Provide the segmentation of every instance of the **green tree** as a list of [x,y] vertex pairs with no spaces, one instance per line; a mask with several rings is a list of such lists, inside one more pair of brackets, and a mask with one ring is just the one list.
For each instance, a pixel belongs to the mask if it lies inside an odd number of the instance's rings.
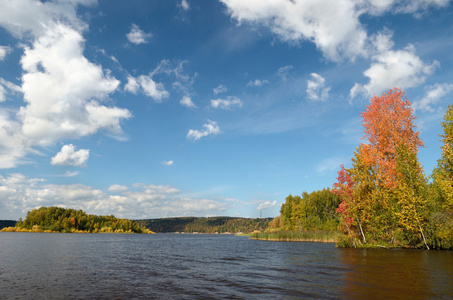
[[429,220],[429,234],[428,238],[431,244],[434,248],[453,249],[453,105],[450,105],[446,112],[442,123],[443,133],[440,137],[443,144],[441,157],[438,161],[437,167],[433,171],[432,177],[433,179],[430,190],[430,199],[432,199],[429,204],[431,209],[431,214]]

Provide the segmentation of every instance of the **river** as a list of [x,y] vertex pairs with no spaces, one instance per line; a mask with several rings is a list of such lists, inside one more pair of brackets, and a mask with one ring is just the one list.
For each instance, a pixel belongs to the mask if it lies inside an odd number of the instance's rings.
[[239,237],[228,235],[193,235],[171,234],[142,235],[134,234],[62,234],[40,233],[0,233],[0,299],[389,299],[453,299],[453,251],[398,250],[370,249],[364,250],[335,248],[334,244],[319,243],[273,242],[250,240],[246,237]]

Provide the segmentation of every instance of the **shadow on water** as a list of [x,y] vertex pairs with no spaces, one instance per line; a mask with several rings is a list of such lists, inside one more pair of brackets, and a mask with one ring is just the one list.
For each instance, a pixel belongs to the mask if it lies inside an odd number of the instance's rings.
[[388,299],[453,299],[453,252],[447,251],[405,250],[401,249],[395,250],[373,249],[338,249],[344,269],[348,271],[344,274],[342,294],[348,298],[361,299],[365,298]]

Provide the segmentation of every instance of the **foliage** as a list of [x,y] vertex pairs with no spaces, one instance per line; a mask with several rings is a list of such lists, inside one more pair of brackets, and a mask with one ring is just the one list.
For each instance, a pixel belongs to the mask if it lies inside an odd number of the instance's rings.
[[256,231],[262,231],[267,229],[270,218],[261,218],[257,219],[249,218],[221,217],[210,217],[206,218],[200,217],[181,217],[177,218],[170,218],[154,219],[136,220],[137,223],[155,232],[180,232],[191,233],[195,232],[202,233],[237,233],[239,232],[248,233]]
[[430,187],[429,195],[431,199],[430,208],[432,212],[429,219],[428,235],[428,239],[433,248],[449,249],[453,249],[453,105],[450,105],[446,111],[442,125],[444,133],[441,137],[441,141],[443,142],[441,159],[438,160],[438,165],[433,171],[432,177],[433,181]]
[[336,231],[339,223],[339,220],[337,211],[339,202],[339,198],[331,193],[330,189],[324,189],[319,191],[315,191],[310,194],[306,192],[302,193],[302,197],[289,195],[286,199],[285,203],[282,204],[280,211],[280,216],[277,217],[269,223],[269,227],[270,231],[319,231]]
[[433,173],[433,183],[430,188],[417,157],[418,150],[423,144],[413,122],[415,118],[409,102],[401,90],[395,88],[380,97],[375,96],[362,114],[365,133],[366,144],[360,144],[356,150],[352,159],[352,167],[348,169],[341,167],[332,193],[340,197],[341,201],[338,211],[341,215],[340,229],[345,233],[345,237],[340,240],[339,245],[357,247],[383,246],[388,247],[402,246],[417,247],[451,248],[453,244],[453,168],[453,106],[448,109],[443,125],[445,134],[442,135],[444,143],[442,157],[439,161],[437,169]]
[[151,233],[148,229],[141,227],[134,221],[126,219],[118,219],[113,216],[105,216],[89,215],[81,210],[69,209],[58,207],[42,207],[28,212],[24,221],[20,220],[15,224],[16,231],[55,232],[95,232],[140,233]]

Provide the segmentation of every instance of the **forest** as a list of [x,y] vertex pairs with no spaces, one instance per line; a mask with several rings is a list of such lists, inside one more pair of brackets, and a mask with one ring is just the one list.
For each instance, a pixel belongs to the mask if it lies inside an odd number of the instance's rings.
[[179,217],[177,218],[167,218],[155,219],[135,220],[139,225],[147,228],[157,233],[179,232],[190,233],[198,232],[199,233],[250,233],[256,231],[262,231],[267,229],[269,221],[273,218],[261,218],[257,219],[247,218],[225,217]]
[[107,216],[87,215],[83,210],[68,209],[57,207],[42,207],[28,212],[25,220],[19,220],[14,227],[7,227],[2,229],[2,231],[13,231],[18,232],[22,231],[41,232],[60,232],[64,233],[75,232],[79,233],[83,232],[96,233],[153,233],[149,229],[140,226],[137,222],[126,219],[118,219],[113,216]]
[[324,189],[319,191],[315,191],[311,193],[303,192],[302,197],[289,195],[281,206],[280,215],[272,220],[269,224],[269,231],[336,231],[340,221],[339,214],[337,211],[339,204],[339,197],[333,194],[329,188]]
[[430,176],[426,176],[417,158],[418,149],[424,145],[414,124],[413,110],[403,91],[395,87],[380,97],[374,96],[362,114],[365,142],[358,145],[351,159],[351,168],[345,168],[342,164],[332,190],[327,189],[310,193],[303,193],[302,197],[289,195],[280,210],[280,215],[269,223],[269,232],[281,231],[338,230],[343,233],[336,245],[343,247],[399,247],[437,249],[453,249],[453,105],[448,106],[442,123],[443,133],[439,136],[442,143],[442,152],[437,164]]

